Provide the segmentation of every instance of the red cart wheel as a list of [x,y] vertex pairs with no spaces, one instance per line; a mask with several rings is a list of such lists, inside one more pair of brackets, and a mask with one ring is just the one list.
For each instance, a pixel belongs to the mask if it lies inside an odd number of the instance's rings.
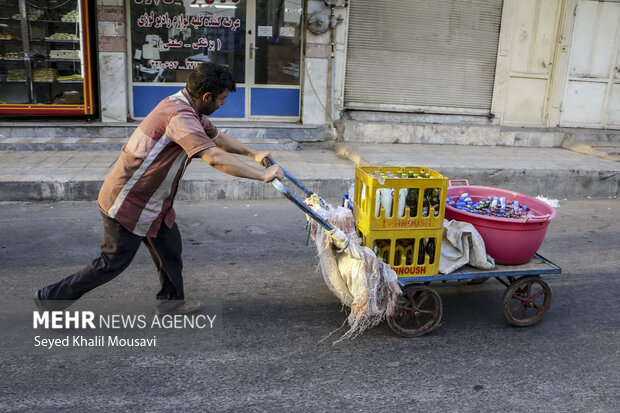
[[414,337],[421,336],[433,330],[439,325],[442,315],[442,302],[440,297],[436,291],[429,287],[421,285],[410,285],[403,288],[403,293],[400,297],[394,315],[386,317],[389,327],[397,334],[406,337]]
[[521,327],[529,326],[534,324],[540,320],[550,306],[552,294],[549,286],[543,279],[538,276],[527,276],[516,280],[511,283],[506,290],[502,299],[504,316],[509,323],[514,326]]

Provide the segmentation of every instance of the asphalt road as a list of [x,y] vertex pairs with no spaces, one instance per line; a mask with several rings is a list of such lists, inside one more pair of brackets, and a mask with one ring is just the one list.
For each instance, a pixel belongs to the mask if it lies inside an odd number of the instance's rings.
[[[620,322],[618,312],[620,224],[618,220],[619,200],[564,200],[539,252],[562,267],[563,275],[546,277],[554,293],[551,309],[537,325],[521,329],[508,326],[501,312],[501,297],[505,287],[493,279],[481,285],[437,285],[444,304],[442,325],[433,332],[417,339],[404,339],[393,334],[385,322],[350,341],[332,345],[335,336],[320,341],[341,325],[346,315],[316,270],[318,259],[312,246],[305,246],[304,215],[286,200],[241,202],[195,202],[177,204],[178,223],[184,240],[185,285],[187,298],[210,296],[220,307],[222,324],[213,343],[200,353],[158,354],[151,351],[134,355],[58,353],[32,356],[27,350],[0,354],[3,382],[0,388],[0,410],[5,411],[387,411],[464,412],[476,411],[609,412],[620,410]],[[76,271],[99,253],[100,217],[95,203],[6,203],[0,205],[0,271],[2,301],[29,300],[33,290]],[[150,256],[142,247],[133,263],[121,276],[85,296],[80,303],[150,300],[158,287]],[[2,331],[3,341],[9,340],[12,331]]]

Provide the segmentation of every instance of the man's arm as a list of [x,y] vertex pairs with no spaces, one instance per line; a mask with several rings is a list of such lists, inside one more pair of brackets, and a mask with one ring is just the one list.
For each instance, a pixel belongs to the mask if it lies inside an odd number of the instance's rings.
[[[199,158],[200,157],[211,166],[227,174],[238,177],[259,180],[268,183],[272,181],[276,178],[280,179],[284,179],[284,175],[281,169],[278,165],[273,165],[263,170],[255,168],[234,157],[234,156],[216,147],[212,147],[198,153]],[[217,140],[221,139],[221,136],[216,139]]]
[[247,156],[253,159],[258,163],[264,166],[270,165],[273,161],[270,151],[258,151],[244,144],[238,140],[222,132],[220,132],[217,138],[212,141],[221,149],[227,152]]

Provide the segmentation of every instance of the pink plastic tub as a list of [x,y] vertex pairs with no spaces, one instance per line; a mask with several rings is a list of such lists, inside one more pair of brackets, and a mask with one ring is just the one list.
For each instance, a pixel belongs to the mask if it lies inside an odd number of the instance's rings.
[[[446,204],[445,219],[463,221],[473,224],[484,240],[487,252],[499,264],[506,264],[511,265],[522,264],[530,261],[543,242],[549,222],[557,215],[555,209],[547,204],[535,198],[515,192],[491,187],[477,186],[470,186],[467,180],[451,180],[447,192],[447,196],[459,197],[461,193],[467,192],[474,203],[491,195],[504,196],[510,201],[517,200],[522,205],[527,205],[535,215],[524,219],[514,219],[485,216],[463,211]],[[457,182],[464,182],[466,185],[451,186]]]

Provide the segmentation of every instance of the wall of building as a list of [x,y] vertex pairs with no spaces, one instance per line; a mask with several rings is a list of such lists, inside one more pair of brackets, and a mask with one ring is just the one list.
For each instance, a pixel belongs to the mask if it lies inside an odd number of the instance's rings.
[[[491,117],[472,116],[464,120],[462,116],[436,114],[432,111],[422,114],[373,111],[346,111],[342,136],[345,141],[462,144],[474,145],[560,146],[565,136],[564,132],[558,133],[557,127],[620,129],[620,33],[620,4],[616,2],[589,0],[504,0],[491,109]],[[569,134],[586,133],[572,129],[564,131]],[[620,132],[610,131],[616,137]]]
[[[491,110],[493,117],[480,119],[479,125],[557,127],[567,123],[566,114],[561,114],[569,72],[569,61],[577,6],[581,0],[504,0],[495,79]],[[319,13],[328,19],[329,27],[321,34],[312,33],[306,23],[304,58],[301,63],[302,91],[301,123],[308,125],[333,125],[344,117],[344,93],[349,15],[348,3],[344,0],[307,0],[305,7],[306,19]],[[126,8],[124,0],[97,0],[98,52],[101,115],[103,122],[125,122],[128,116],[128,78]],[[402,123],[403,116],[392,117],[379,113],[377,120],[389,121],[393,118]],[[411,123],[425,122],[420,118]],[[359,134],[360,126],[356,125]],[[332,58],[332,42],[334,53]]]
[[[334,28],[317,35],[306,29],[304,58],[301,63],[302,79],[302,123],[306,125],[332,125],[331,117],[338,121],[342,113],[344,90],[344,80],[346,61],[346,40],[348,9],[344,6],[344,1],[335,0],[334,15],[330,17]],[[129,112],[128,108],[127,47],[126,7],[123,0],[97,0],[98,44],[98,61],[101,116],[103,122],[123,122],[127,120]],[[322,0],[308,0],[306,7],[307,15],[318,11],[329,16],[331,11]],[[335,58],[331,59],[331,44],[334,40]]]
[[[330,34],[329,30],[321,34],[315,34],[306,27],[306,43],[301,70],[303,74],[302,91],[302,124],[326,124],[330,123],[328,112],[330,107],[329,82]],[[306,13],[307,18],[315,14],[326,14],[326,9],[323,1],[313,0],[308,1]]]
[[101,118],[102,122],[127,122],[128,111],[127,98],[128,87],[127,78],[127,57],[126,53],[127,33],[125,15],[125,6],[123,0],[97,0],[97,7],[96,11],[98,26],[98,66]]
[[[327,6],[324,1],[314,0],[309,0],[307,4],[306,17],[321,15],[321,18],[326,18],[329,25],[326,31],[320,34],[315,34],[306,26],[306,41],[304,57],[302,64],[302,124],[323,124],[330,125],[339,119],[342,112],[344,91],[344,80],[346,61],[346,40],[348,12],[344,1],[332,0],[333,8]],[[332,42],[334,49],[334,57],[332,60]]]

